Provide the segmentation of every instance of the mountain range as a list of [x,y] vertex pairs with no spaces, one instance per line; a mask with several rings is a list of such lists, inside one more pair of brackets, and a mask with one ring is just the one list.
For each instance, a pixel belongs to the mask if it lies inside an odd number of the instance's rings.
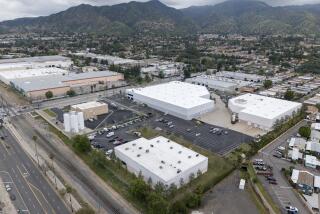
[[218,33],[223,34],[230,33],[253,34],[285,34],[289,33],[312,34],[316,34],[320,33],[320,4],[313,5],[293,6],[273,7],[263,2],[251,0],[231,0],[212,6],[195,6],[184,9],[177,9],[169,7],[157,0],[152,0],[148,2],[134,2],[119,4],[111,6],[94,6],[83,4],[52,15],[32,18],[22,18],[8,21],[0,22],[0,33],[25,32],[79,32],[100,33],[114,35],[129,35],[135,33],[169,33],[180,34],[204,32],[209,33]]

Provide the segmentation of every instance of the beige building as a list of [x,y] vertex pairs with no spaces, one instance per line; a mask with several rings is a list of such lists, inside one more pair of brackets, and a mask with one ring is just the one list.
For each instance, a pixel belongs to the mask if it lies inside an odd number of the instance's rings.
[[47,99],[46,92],[51,91],[54,97],[62,97],[66,96],[68,91],[73,90],[77,94],[84,94],[91,93],[108,89],[115,87],[120,87],[126,85],[123,74],[107,71],[101,71],[97,72],[91,72],[76,74],[74,73],[66,75],[53,75],[41,77],[35,77],[16,79],[11,81],[9,84],[24,95],[32,100],[42,100]]
[[86,102],[88,103],[84,103],[76,105],[71,106],[71,109],[72,111],[83,112],[85,120],[95,118],[100,115],[109,113],[108,112],[108,106],[106,103],[100,102]]

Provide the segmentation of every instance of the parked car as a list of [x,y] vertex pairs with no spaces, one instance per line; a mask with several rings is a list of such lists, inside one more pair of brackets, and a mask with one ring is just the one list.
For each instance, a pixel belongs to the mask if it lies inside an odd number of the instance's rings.
[[278,158],[282,158],[282,154],[274,153],[273,156]]
[[115,135],[115,133],[114,132],[110,132],[105,136],[108,138],[109,138]]
[[269,184],[277,185],[277,181],[271,180],[270,179]]
[[111,149],[105,152],[107,153],[104,153],[108,156],[112,154],[113,153],[113,149]]
[[286,206],[285,208],[288,214],[297,214],[298,212],[298,208],[291,206]]

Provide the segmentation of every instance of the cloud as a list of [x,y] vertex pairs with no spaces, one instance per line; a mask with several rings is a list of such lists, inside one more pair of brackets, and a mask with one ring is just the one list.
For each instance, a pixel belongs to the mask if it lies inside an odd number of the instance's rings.
[[[127,2],[130,0],[0,0],[0,5],[1,11],[0,16],[0,20],[8,20],[16,18],[25,17],[42,16],[47,15],[61,11],[66,9],[72,6],[75,6],[83,3],[88,4],[101,6],[102,5],[110,5]],[[194,5],[210,5],[222,2],[223,0],[160,0],[169,6],[177,8],[183,8],[188,7]],[[262,0],[267,3],[278,6],[287,5],[292,5],[309,4],[320,3],[320,0]],[[138,1],[144,2],[148,0],[135,0]]]

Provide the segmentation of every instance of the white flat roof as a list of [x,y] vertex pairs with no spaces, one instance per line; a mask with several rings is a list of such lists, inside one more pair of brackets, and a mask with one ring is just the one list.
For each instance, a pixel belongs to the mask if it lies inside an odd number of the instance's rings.
[[208,158],[191,150],[172,141],[164,137],[160,136],[150,140],[143,138],[138,139],[119,146],[115,147],[115,150],[117,150],[139,165],[156,175],[165,181],[169,181],[174,178],[179,174],[178,172],[180,169],[180,174],[192,168],[198,164],[208,159]]
[[4,71],[0,72],[0,76],[1,76],[6,79],[18,79],[22,78],[35,77],[51,75],[60,75],[70,73],[66,70],[65,70],[58,68],[38,68],[36,69],[32,69],[14,70]]
[[249,93],[231,99],[230,101],[234,103],[236,105],[243,108],[241,112],[257,116],[264,118],[272,119],[284,114],[290,110],[297,108],[298,108],[303,104],[299,103],[285,100],[268,97],[255,94],[251,94]]
[[209,99],[202,97],[210,95],[206,87],[183,82],[175,81],[171,82],[142,88],[130,89],[126,92],[133,92],[133,93],[148,97],[168,103],[177,106],[184,108],[191,108],[200,105],[208,103],[213,101]]
[[88,102],[75,105],[72,106],[72,108],[77,108],[83,110],[91,108],[103,106],[107,106],[107,104],[102,102],[98,102],[92,101],[94,102]]
[[299,170],[293,169],[292,171],[291,180],[294,182],[292,183],[297,183],[299,176]]

